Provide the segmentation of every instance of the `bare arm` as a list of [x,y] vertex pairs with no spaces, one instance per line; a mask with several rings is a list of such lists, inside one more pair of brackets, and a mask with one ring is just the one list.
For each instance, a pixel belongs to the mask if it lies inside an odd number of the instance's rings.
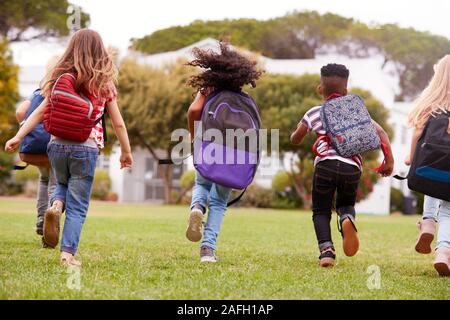
[[108,110],[111,120],[113,128],[118,139],[120,144],[121,150],[121,155],[120,160],[121,164],[121,168],[130,168],[133,163],[131,152],[131,148],[127,131],[124,121],[121,114],[116,99],[107,105]]
[[31,104],[31,101],[29,100],[25,100],[17,107],[15,115],[18,122],[19,123],[21,123],[25,118],[26,113],[28,110]]
[[190,106],[187,113],[188,119],[188,126],[190,134],[191,140],[191,142],[194,138],[195,134],[195,121],[199,121],[200,120],[206,97],[199,92],[198,92],[194,100]]
[[46,97],[41,104],[36,108],[16,134],[13,138],[8,141],[5,146],[5,151],[9,153],[13,153],[18,147],[20,143],[27,134],[36,127],[36,125],[42,121],[45,108],[48,102]]
[[385,131],[377,122],[373,121],[374,126],[375,125],[376,129],[381,141],[384,145],[386,145],[388,153],[385,157],[385,165],[380,174],[386,177],[391,175],[393,171],[394,167],[394,160],[390,142],[389,138],[386,132]]
[[423,132],[423,128],[417,129],[419,128],[416,128],[413,135],[411,145],[410,152],[409,156],[405,160],[405,164],[409,166],[411,164],[417,145],[418,141],[420,138]]
[[296,130],[292,133],[290,139],[292,144],[296,145],[301,144],[301,143],[307,134],[308,133],[308,129],[306,125],[303,123],[299,123]]

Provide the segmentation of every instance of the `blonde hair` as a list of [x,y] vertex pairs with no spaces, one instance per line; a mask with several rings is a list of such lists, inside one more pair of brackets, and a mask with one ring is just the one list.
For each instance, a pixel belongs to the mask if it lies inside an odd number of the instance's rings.
[[53,68],[46,75],[46,81],[43,87],[43,95],[47,97],[49,96],[53,85],[60,75],[64,73],[73,73],[76,77],[75,86],[77,90],[81,90],[100,98],[107,98],[114,94],[114,85],[117,80],[117,69],[110,55],[106,49],[100,36],[97,32],[87,29],[81,29],[73,34],[64,53]]
[[47,62],[46,67],[46,73],[44,77],[40,82],[39,85],[41,89],[44,87],[48,80],[47,78],[51,73],[57,64],[60,58],[61,57],[57,55],[53,55]]
[[409,125],[419,129],[424,127],[430,116],[440,113],[450,111],[450,55],[445,55],[434,67],[435,74],[428,85],[419,97],[414,103],[414,107],[408,118]]

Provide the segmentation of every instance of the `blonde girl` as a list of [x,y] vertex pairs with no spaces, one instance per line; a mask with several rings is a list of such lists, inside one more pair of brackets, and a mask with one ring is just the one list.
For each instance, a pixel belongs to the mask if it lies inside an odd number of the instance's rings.
[[[409,125],[414,128],[414,133],[409,157],[405,161],[406,165],[410,165],[414,155],[418,141],[422,134],[426,124],[429,118],[437,114],[450,112],[450,55],[445,55],[434,67],[435,74],[427,87],[416,101],[413,109],[409,116]],[[424,254],[432,253],[431,244],[435,235],[436,223],[439,222],[439,230],[437,239],[436,256],[434,265],[439,274],[445,276],[450,276],[450,202],[441,200],[427,196],[425,196],[423,212],[423,216],[418,225],[420,231],[415,248],[417,252]],[[450,122],[448,133],[450,134]]]

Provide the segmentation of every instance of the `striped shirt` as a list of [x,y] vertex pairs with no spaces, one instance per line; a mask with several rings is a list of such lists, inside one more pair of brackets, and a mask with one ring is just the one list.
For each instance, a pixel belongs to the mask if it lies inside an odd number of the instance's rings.
[[[345,158],[338,155],[331,145],[328,147],[326,142],[322,141],[318,146],[317,150],[321,154],[325,153],[325,157],[315,157],[314,165],[322,161],[327,160],[337,160],[353,165],[357,166],[362,171],[362,159],[361,155],[357,155],[350,158]],[[305,114],[301,120],[301,123],[307,126],[309,132],[314,131],[318,135],[326,135],[320,115],[321,106],[317,106],[312,108]]]

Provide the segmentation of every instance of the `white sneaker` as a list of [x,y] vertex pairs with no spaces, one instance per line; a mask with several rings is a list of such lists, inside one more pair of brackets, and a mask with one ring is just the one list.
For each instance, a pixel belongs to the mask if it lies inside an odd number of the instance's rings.
[[200,250],[200,262],[203,263],[214,263],[218,262],[218,258],[217,257],[214,253],[214,250],[208,247],[204,246],[202,246]]
[[193,242],[197,242],[201,240],[202,236],[203,217],[204,215],[201,209],[194,207],[191,211],[190,216],[189,214],[188,226],[186,230],[186,235],[187,239]]

